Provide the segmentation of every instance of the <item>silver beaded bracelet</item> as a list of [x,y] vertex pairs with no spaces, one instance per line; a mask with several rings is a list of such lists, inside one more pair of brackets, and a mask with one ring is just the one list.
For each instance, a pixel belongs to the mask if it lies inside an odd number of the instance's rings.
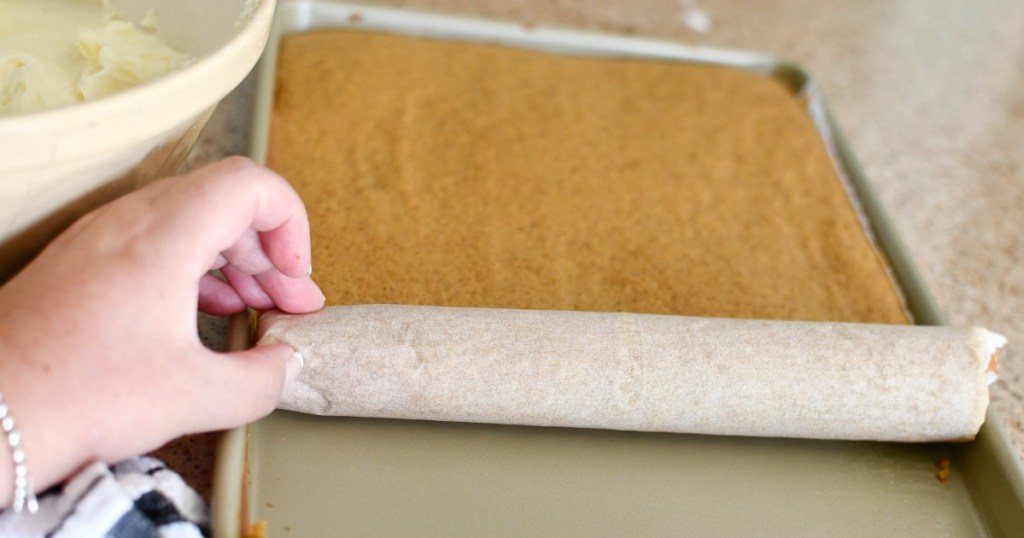
[[21,437],[16,427],[15,421],[1,392],[0,394],[0,425],[6,435],[7,441],[10,447],[14,464],[14,494],[12,505],[13,512],[20,513],[26,509],[31,513],[36,513],[38,509],[38,502],[35,495],[31,477],[25,459],[25,454],[21,441]]

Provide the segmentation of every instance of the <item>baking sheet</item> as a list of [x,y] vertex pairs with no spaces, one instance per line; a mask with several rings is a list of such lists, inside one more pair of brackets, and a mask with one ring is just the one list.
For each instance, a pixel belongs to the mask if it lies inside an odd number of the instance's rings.
[[[282,412],[226,435],[218,457],[213,504],[215,536],[236,536],[250,521],[265,520],[270,536],[387,535],[499,536],[546,535],[829,535],[1017,536],[1024,527],[1024,471],[996,417],[991,410],[978,438],[973,443],[912,445],[742,438],[427,422],[315,417]],[[840,136],[814,83],[797,67],[762,54],[690,48],[672,43],[557,30],[318,1],[296,1],[280,5],[271,41],[259,67],[252,154],[257,160],[265,157],[278,40],[283,35],[312,29],[350,27],[495,42],[574,54],[657,57],[735,66],[782,80],[806,105],[850,189],[870,221],[870,230],[891,264],[917,323],[942,324],[939,312]],[[232,345],[244,348],[248,334],[246,319],[235,319],[232,326]],[[938,482],[936,462],[945,457],[952,463],[949,482]]]

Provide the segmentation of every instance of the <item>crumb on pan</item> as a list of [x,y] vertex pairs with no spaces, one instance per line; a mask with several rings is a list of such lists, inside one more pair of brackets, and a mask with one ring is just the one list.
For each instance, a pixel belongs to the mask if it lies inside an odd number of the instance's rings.
[[257,520],[250,525],[244,534],[245,538],[266,538],[267,536],[266,529],[267,531],[267,525],[265,520]]
[[943,456],[936,461],[935,465],[937,469],[936,478],[942,483],[946,483],[950,476],[950,466],[951,462],[947,456]]

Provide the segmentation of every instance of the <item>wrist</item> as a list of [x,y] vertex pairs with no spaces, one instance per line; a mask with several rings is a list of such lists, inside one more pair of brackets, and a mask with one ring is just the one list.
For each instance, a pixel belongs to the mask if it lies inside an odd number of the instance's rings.
[[[81,428],[67,417],[73,406],[61,405],[63,399],[48,387],[48,366],[43,366],[16,347],[0,327],[0,393],[15,432],[16,443],[12,443],[7,428],[0,429],[0,509],[16,506],[16,492],[20,489],[17,482],[19,473],[25,476],[24,500],[27,505],[29,494],[27,482],[30,476],[34,492],[40,492],[73,474],[85,461],[81,449],[90,445],[77,432]],[[49,436],[60,436],[56,440]]]
[[29,503],[29,499],[34,500],[34,486],[22,440],[23,436],[20,429],[20,423],[17,418],[17,406],[10,403],[8,389],[14,389],[14,385],[18,383],[17,376],[13,375],[11,366],[16,359],[9,345],[5,343],[5,335],[0,332],[0,509],[12,507],[18,511]]
[[[9,407],[1,392],[0,394],[0,425],[6,445],[10,453],[11,464],[12,487],[7,490],[11,492],[9,503],[16,513],[25,510],[34,514],[38,509],[33,480],[21,440],[21,435],[13,412]],[[8,502],[0,500],[2,506],[7,506]]]

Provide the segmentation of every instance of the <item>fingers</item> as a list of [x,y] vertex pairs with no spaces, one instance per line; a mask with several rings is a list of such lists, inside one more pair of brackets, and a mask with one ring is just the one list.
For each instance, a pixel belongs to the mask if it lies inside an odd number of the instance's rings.
[[[260,310],[278,308],[288,312],[299,313],[317,310],[324,304],[323,295],[309,277],[310,259],[309,227],[303,203],[288,183],[275,173],[246,159],[230,158],[184,176],[154,183],[143,196],[145,203],[135,206],[153,215],[157,224],[151,227],[155,236],[147,240],[158,248],[155,257],[163,259],[182,259],[200,281],[199,309],[215,315],[231,314],[248,306]],[[221,269],[227,280],[227,284],[205,274],[210,268]]]
[[323,293],[310,277],[291,278],[276,271],[269,271],[254,277],[263,290],[273,299],[277,309],[292,314],[299,314],[317,311],[325,305],[325,297]]
[[221,252],[230,263],[234,257],[245,269],[259,270],[268,262],[285,275],[297,277],[307,276],[310,262],[309,227],[304,207],[297,194],[286,181],[273,172],[246,159],[230,158],[174,180],[152,202],[156,210],[174,223],[159,228],[166,233],[165,244],[178,256],[183,249],[194,253],[193,264],[198,276],[214,265]]
[[255,275],[271,270],[274,266],[265,253],[260,238],[255,230],[250,228],[239,237],[236,243],[222,253],[222,257],[225,261],[246,274]]
[[254,276],[245,273],[230,265],[226,265],[220,269],[225,277],[241,299],[250,307],[260,311],[268,310],[273,308],[275,303],[274,299],[264,290]]
[[206,274],[200,279],[198,305],[199,310],[215,316],[228,316],[244,311],[247,304],[232,285],[221,280],[210,274]]
[[257,275],[249,275],[230,265],[225,265],[221,270],[240,298],[249,306],[257,310],[264,311],[276,308],[289,313],[306,313],[318,310],[324,305],[325,299],[318,286],[307,276],[297,278],[287,277],[274,269]]
[[301,368],[301,360],[289,346],[281,344],[273,344],[253,348],[245,351],[203,357],[206,366],[204,374],[208,389],[198,393],[204,401],[196,402],[202,413],[190,412],[183,420],[185,429],[190,432],[208,431],[231,428],[256,420],[270,413],[276,406],[285,383],[296,376]]

